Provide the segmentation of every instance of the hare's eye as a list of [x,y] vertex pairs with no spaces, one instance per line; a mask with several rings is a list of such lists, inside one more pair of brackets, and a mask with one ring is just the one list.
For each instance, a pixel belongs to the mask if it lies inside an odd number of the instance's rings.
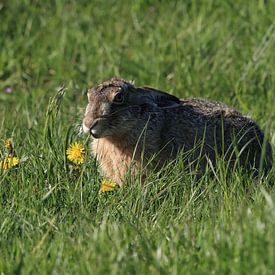
[[124,96],[122,92],[120,92],[116,94],[113,100],[114,103],[118,104],[122,104],[124,101]]

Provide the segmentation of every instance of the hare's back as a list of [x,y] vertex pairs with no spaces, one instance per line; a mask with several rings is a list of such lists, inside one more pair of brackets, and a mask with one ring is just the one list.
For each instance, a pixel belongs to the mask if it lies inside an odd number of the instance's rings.
[[[214,160],[215,158],[215,152],[210,148],[216,148],[219,153],[224,151],[228,153],[235,148],[236,143],[241,153],[240,160],[241,164],[245,166],[245,163],[248,162],[250,166],[259,169],[262,156],[262,152],[264,152],[263,161],[263,167],[264,171],[269,171],[272,166],[272,151],[270,143],[265,141],[264,134],[257,123],[249,117],[242,114],[234,109],[227,106],[223,103],[201,99],[192,98],[181,100],[181,106],[175,109],[175,111],[170,113],[169,117],[173,117],[174,121],[177,122],[177,130],[174,136],[178,144],[182,144],[186,149],[191,149],[197,139],[205,141],[204,153]],[[266,148],[262,151],[263,146]]]
[[255,136],[255,132],[257,132],[261,135],[263,134],[255,121],[236,110],[220,102],[210,101],[203,99],[192,98],[188,99],[181,100],[181,106],[178,114],[182,121],[183,120],[187,119],[190,127],[197,133],[204,133],[205,130],[211,134],[213,132],[217,133],[218,132],[222,133],[223,132],[229,136],[231,136],[233,132],[247,132],[251,136]]
[[217,116],[223,115],[224,117],[233,116],[242,116],[242,114],[236,110],[230,107],[229,107],[223,103],[214,101],[210,101],[205,99],[193,98],[188,98],[186,99],[181,99],[181,105],[183,106],[192,108],[195,111],[203,115],[211,116],[211,115],[215,116],[219,115]]

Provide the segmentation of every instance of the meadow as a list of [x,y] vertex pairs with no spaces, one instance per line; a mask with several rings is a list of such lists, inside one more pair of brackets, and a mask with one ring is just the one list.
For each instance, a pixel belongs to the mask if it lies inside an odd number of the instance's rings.
[[[64,1],[12,0],[0,2],[0,159],[8,153],[2,141],[11,138],[20,164],[9,169],[0,169],[0,274],[275,274],[275,210],[274,167],[267,178],[255,180],[238,170],[227,175],[221,162],[213,177],[207,173],[199,182],[183,171],[180,158],[166,167],[162,177],[152,173],[143,185],[137,181],[110,192],[99,193],[102,177],[96,161],[89,153],[88,136],[78,134],[87,101],[86,89],[113,76],[134,80],[137,85],[149,85],[182,97],[200,97],[224,102],[255,119],[266,133],[275,150],[275,1],[254,0],[250,1],[160,1],[146,0],[128,1],[70,0]],[[73,142],[83,143],[86,149],[85,162],[76,169],[66,158],[66,149]]]

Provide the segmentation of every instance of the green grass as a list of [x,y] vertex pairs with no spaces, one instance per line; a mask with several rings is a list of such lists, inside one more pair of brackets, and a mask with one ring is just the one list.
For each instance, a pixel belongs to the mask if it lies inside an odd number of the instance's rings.
[[[85,163],[79,172],[72,171],[66,160],[65,151],[69,143],[75,141],[87,142],[87,137],[78,137],[78,130],[86,104],[85,89],[112,76],[121,76],[127,79],[134,79],[137,85],[150,85],[183,97],[201,97],[222,101],[253,117],[267,132],[274,148],[275,141],[275,1],[267,1],[125,1],[63,1],[13,0],[0,2],[0,140],[12,136],[17,154],[22,160],[20,167],[0,173],[0,272],[7,274],[149,274],[275,274],[275,218],[274,167],[268,179],[258,183],[240,172],[235,172],[229,177],[223,176],[222,169],[217,171],[217,178],[211,178],[206,174],[201,181],[196,183],[189,174],[183,174],[180,158],[172,167],[167,167],[162,177],[152,174],[144,184],[128,184],[114,192],[99,195],[99,183],[101,178],[96,161],[88,154]],[[64,96],[55,96],[62,85],[66,86]],[[1,143],[0,157],[6,153]],[[6,88],[12,88],[12,93],[5,93]]]

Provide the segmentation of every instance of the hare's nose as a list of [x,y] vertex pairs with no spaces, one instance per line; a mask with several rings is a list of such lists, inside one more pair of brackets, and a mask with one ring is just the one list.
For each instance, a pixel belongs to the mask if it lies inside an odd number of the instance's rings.
[[90,129],[90,133],[94,138],[98,138],[98,133],[97,135],[98,129],[96,129],[97,124],[98,126],[98,120],[96,120],[92,125]]
[[90,129],[91,133],[94,128],[95,130],[96,125],[97,127],[98,121],[97,119],[91,126]]

